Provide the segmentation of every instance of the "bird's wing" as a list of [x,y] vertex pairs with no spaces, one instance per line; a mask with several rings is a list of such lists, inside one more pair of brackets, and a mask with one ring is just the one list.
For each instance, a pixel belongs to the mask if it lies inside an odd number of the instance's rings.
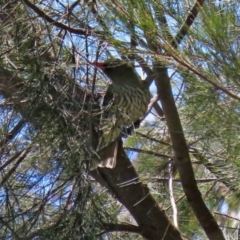
[[102,106],[104,107],[108,106],[112,104],[114,100],[114,94],[112,90],[112,86],[110,84],[104,96],[103,102]]
[[114,168],[116,164],[116,161],[118,149],[118,140],[121,132],[117,125],[117,112],[118,110],[116,104],[115,104],[117,96],[111,91],[111,85],[110,85],[105,94],[102,106],[102,114],[99,129],[99,141],[97,149],[98,161],[98,167],[101,167]]
[[111,85],[110,85],[107,90],[105,95],[104,98],[102,106],[102,114],[100,123],[99,128],[99,139],[98,150],[104,147],[114,140],[118,137],[120,133],[117,126],[116,127],[117,119],[117,115],[118,109],[115,103],[117,101],[117,97],[113,92],[111,89]]

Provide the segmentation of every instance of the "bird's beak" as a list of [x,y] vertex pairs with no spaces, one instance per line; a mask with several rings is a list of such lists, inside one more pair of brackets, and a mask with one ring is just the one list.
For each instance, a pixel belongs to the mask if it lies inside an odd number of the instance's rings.
[[105,68],[104,67],[104,63],[100,62],[93,62],[93,65],[101,69]]

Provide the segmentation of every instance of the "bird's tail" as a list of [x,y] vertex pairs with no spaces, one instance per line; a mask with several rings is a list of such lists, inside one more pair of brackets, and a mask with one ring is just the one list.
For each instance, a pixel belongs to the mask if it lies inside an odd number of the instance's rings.
[[98,168],[96,167],[104,168],[108,168],[112,169],[116,166],[118,150],[118,145],[119,141],[117,140],[116,140],[105,146],[97,151],[96,156],[96,157],[93,162],[92,170]]

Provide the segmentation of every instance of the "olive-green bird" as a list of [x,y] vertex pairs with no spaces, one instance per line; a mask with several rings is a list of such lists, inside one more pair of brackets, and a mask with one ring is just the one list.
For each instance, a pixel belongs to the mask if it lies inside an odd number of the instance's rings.
[[151,95],[148,87],[147,82],[141,80],[139,77],[132,64],[124,62],[118,59],[110,59],[103,63],[98,62],[94,64],[103,71],[112,82],[109,86],[106,92],[103,103],[103,112],[100,125],[100,136],[97,151],[99,158],[98,167],[114,168],[116,164],[118,145],[118,141],[121,137],[123,128],[131,127],[134,123],[144,116],[147,110]]

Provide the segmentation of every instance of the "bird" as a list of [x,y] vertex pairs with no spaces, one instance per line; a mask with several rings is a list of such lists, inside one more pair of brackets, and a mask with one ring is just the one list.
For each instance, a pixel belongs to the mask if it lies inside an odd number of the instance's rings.
[[111,80],[111,84],[109,85],[105,94],[102,106],[103,108],[99,131],[100,135],[97,149],[97,153],[99,157],[98,162],[98,167],[107,168],[114,168],[116,164],[118,148],[118,143],[123,133],[123,129],[127,129],[144,116],[147,111],[151,96],[148,85],[146,81],[141,80],[134,68],[132,63],[124,61],[120,59],[109,59],[104,62],[95,62],[94,65],[103,71],[104,74]]

